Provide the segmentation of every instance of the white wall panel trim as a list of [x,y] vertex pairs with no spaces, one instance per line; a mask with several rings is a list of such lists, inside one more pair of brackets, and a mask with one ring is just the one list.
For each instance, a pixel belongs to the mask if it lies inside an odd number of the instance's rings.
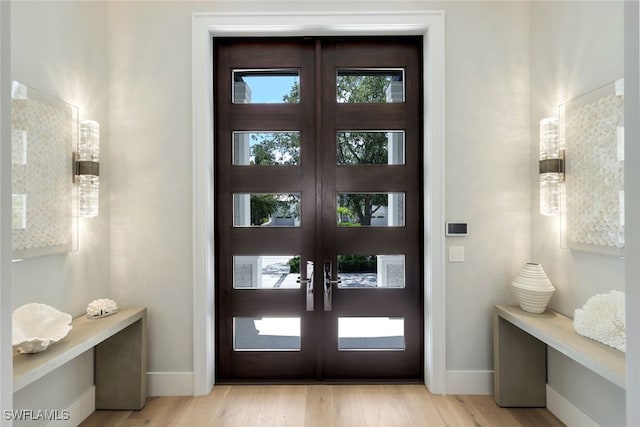
[[[12,255],[11,238],[11,143],[3,143],[10,140],[10,87],[11,75],[10,29],[11,25],[10,16],[10,2],[0,1],[0,141],[4,141],[0,146],[0,352],[0,376],[2,380],[0,384],[0,410],[11,410],[13,405],[12,362],[12,330],[11,320],[13,308],[12,304],[11,259]],[[0,425],[5,426],[11,425],[11,421],[1,417]]]
[[192,396],[194,387],[194,372],[147,372],[147,392],[148,396]]
[[547,399],[547,409],[555,415],[559,419],[569,427],[600,427],[600,425],[579,409],[548,385],[546,386]]
[[424,56],[425,124],[424,128],[425,188],[425,237],[425,383],[433,394],[445,393],[445,317],[444,218],[444,159],[445,115],[444,11],[402,10],[391,10],[347,11],[313,12],[228,11],[219,13],[194,13],[192,17],[193,165],[194,225],[193,229],[194,273],[193,291],[194,299],[194,395],[207,394],[213,385],[215,374],[214,323],[214,250],[213,183],[214,171],[212,149],[213,122],[212,75],[212,36],[295,36],[312,35],[319,36],[350,35],[424,35]]
[[447,394],[483,395],[493,395],[493,379],[494,371],[490,370],[448,370],[446,373]]
[[625,168],[625,191],[626,239],[626,256],[625,275],[627,342],[626,365],[626,421],[629,426],[640,425],[640,355],[640,281],[640,226],[637,220],[640,214],[640,186],[638,186],[640,172],[636,166],[640,160],[640,149],[637,142],[640,137],[640,9],[638,1],[625,1],[625,20],[625,66],[625,157],[627,164],[635,166]]
[[54,420],[46,423],[44,426],[49,427],[65,427],[73,425],[78,425],[88,417],[95,411],[95,386],[92,386],[84,392],[68,407],[61,412],[68,414],[69,418],[65,420],[65,419]]

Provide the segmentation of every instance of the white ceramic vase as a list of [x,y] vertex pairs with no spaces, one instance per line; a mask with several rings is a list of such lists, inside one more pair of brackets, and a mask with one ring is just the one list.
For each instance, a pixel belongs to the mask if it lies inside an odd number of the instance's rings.
[[512,283],[516,295],[522,310],[532,313],[544,313],[549,301],[555,290],[543,269],[541,265],[536,263],[526,263],[522,268]]

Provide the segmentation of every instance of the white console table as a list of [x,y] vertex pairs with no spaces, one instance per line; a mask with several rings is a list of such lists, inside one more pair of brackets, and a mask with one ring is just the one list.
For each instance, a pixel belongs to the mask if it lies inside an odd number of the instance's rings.
[[112,315],[98,319],[88,319],[85,315],[72,320],[72,328],[64,339],[53,344],[43,352],[31,354],[13,354],[13,393],[32,383],[88,350],[95,348],[94,374],[96,393],[96,409],[117,409],[138,410],[145,406],[146,397],[146,308],[125,308]]
[[574,331],[572,319],[549,310],[541,314],[528,313],[515,306],[496,305],[494,309],[493,333],[494,339],[494,396],[497,404],[502,407],[546,407],[546,348],[549,346],[605,378],[623,389],[625,388],[625,353],[579,335]]

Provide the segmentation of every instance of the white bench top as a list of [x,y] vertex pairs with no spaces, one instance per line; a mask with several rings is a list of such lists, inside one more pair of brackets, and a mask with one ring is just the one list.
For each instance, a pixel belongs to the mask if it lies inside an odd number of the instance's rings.
[[529,313],[522,310],[517,306],[495,305],[495,314],[508,321],[563,354],[595,372],[625,390],[625,372],[626,368],[625,353],[613,348],[579,335],[575,332],[572,319],[550,310],[540,314]]
[[60,341],[52,344],[43,352],[31,354],[19,354],[15,351],[13,359],[13,392],[17,391],[37,380],[67,362],[90,349],[134,323],[144,316],[147,308],[125,308],[112,315],[98,319],[89,319],[84,316],[80,316],[72,321],[72,328],[67,336]]

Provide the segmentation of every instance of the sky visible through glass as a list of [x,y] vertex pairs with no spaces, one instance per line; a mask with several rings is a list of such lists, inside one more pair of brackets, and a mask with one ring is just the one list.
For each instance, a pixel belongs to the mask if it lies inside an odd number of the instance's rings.
[[282,103],[284,96],[289,94],[293,85],[298,80],[298,76],[270,76],[266,78],[262,76],[244,76],[243,79],[251,89],[252,93],[251,103]]

